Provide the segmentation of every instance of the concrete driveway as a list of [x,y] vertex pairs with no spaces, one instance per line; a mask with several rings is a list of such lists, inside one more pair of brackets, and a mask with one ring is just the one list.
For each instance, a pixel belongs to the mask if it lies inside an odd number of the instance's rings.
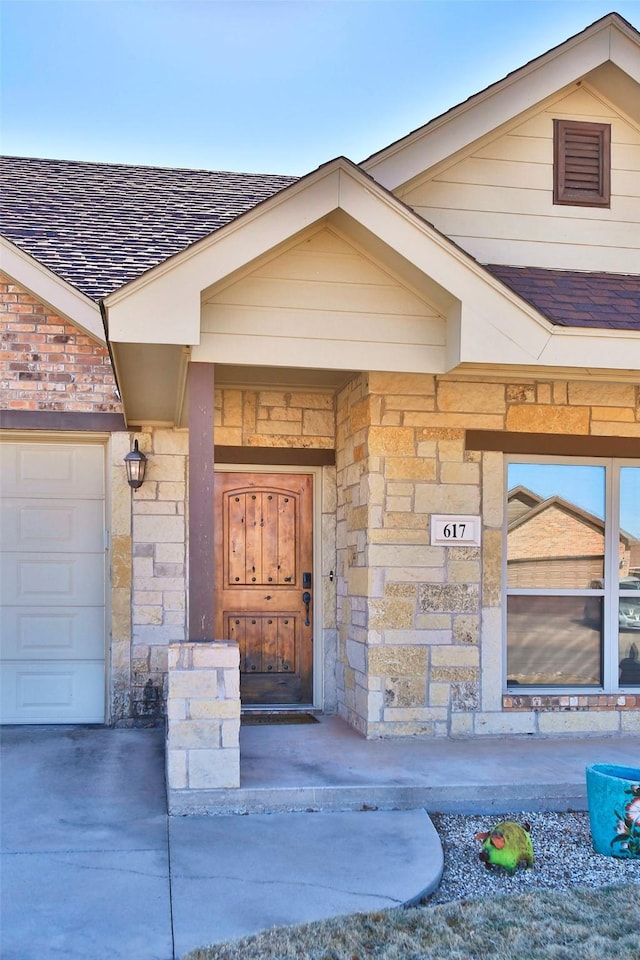
[[166,812],[163,730],[67,727],[7,727],[2,732],[1,828],[2,872],[0,954],[6,960],[174,960],[195,947],[272,927],[351,912],[395,906],[437,886],[442,872],[442,848],[430,820],[424,810],[273,814],[209,817],[168,817]]

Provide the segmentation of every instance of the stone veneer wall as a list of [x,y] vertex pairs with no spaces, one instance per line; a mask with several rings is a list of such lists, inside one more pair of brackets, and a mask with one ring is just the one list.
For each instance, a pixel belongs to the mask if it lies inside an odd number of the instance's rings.
[[132,560],[132,491],[127,482],[123,457],[133,448],[130,434],[124,432],[111,435],[110,454],[110,489],[111,511],[110,521],[111,543],[111,582],[110,601],[111,607],[109,649],[109,720],[113,724],[130,718],[132,701],[131,672],[132,638],[132,611],[131,606],[133,579]]
[[[338,627],[339,646],[338,711],[366,736],[616,732],[640,729],[640,697],[592,695],[547,697],[503,696],[502,587],[502,551],[504,496],[503,455],[464,450],[464,432],[467,428],[578,435],[640,437],[640,399],[637,385],[616,383],[506,381],[373,373],[358,377],[339,394],[337,413],[337,459]],[[429,516],[433,513],[482,514],[482,548],[432,547],[429,543]]]
[[[186,532],[185,511],[188,434],[186,430],[150,429],[134,434],[122,433],[112,435],[111,489],[112,493],[111,529],[112,571],[111,596],[111,658],[110,701],[112,722],[135,718],[155,718],[165,714],[167,693],[168,644],[185,639],[186,609]],[[140,448],[149,458],[146,478],[142,487],[133,492],[127,483],[123,457],[131,450],[134,436]]]
[[[365,736],[612,732],[640,729],[640,695],[503,696],[502,589],[503,455],[464,451],[465,428],[640,437],[639,389],[633,384],[565,382],[503,381],[371,373],[354,378],[338,396],[336,430],[337,468],[324,468],[322,510],[325,671],[325,710],[336,709]],[[127,433],[113,437],[113,717],[150,716],[164,712],[168,645],[185,640],[185,503],[188,437],[187,431],[150,429],[137,434],[141,449],[150,456],[148,480],[133,496],[126,483],[122,458],[131,445]],[[216,441],[232,446],[332,446],[333,396],[326,394],[222,390],[216,396]],[[431,513],[483,513],[483,548],[430,547],[428,524]],[[315,403],[306,417],[305,403]]]
[[239,683],[239,652],[237,643],[225,641],[214,643],[190,642],[169,644],[169,666],[168,696],[167,777],[170,810],[174,809],[181,791],[197,791],[222,788],[236,788],[240,786],[240,759],[239,738],[241,709]]
[[215,439],[217,444],[253,447],[300,447],[320,449],[333,449],[335,436],[334,397],[331,392],[314,392],[269,390],[255,391],[233,389],[215,390]]
[[[186,554],[187,516],[186,488],[188,465],[188,431],[145,427],[134,436],[149,460],[145,482],[137,491],[131,491],[126,482],[123,458],[131,448],[133,435],[115,434],[112,443],[112,627],[111,720],[164,716],[166,711],[169,644],[186,641],[187,558]],[[331,393],[216,390],[216,444],[261,447],[285,447],[334,448],[334,399]],[[324,645],[326,670],[323,707],[328,711],[336,710],[334,663],[336,642],[335,583],[328,575],[335,569],[335,467],[322,469],[322,504]]]
[[[149,458],[144,486],[132,492],[128,488],[131,507],[131,545],[132,567],[131,600],[131,714],[134,718],[159,716],[165,714],[167,693],[168,645],[186,640],[186,495],[188,434],[186,430],[144,429],[136,435],[140,450]],[[114,569],[116,555],[114,543]]]

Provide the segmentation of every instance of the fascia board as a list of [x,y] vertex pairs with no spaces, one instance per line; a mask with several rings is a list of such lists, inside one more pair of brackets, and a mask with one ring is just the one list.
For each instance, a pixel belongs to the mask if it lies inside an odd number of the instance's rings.
[[446,365],[445,370],[447,372],[455,368],[461,363],[462,355],[462,304],[457,300],[447,313],[446,324],[446,352],[445,359]]
[[105,299],[109,317],[109,336],[112,341],[197,345],[200,341],[201,292],[324,217],[339,205],[339,167],[331,165],[300,184],[286,190],[287,196],[274,198],[176,256]]
[[638,39],[625,31],[612,29],[610,36],[611,49],[610,58],[612,62],[636,81],[640,85],[640,60]]
[[463,305],[462,315],[459,362],[470,364],[486,364],[496,366],[532,367],[539,370],[563,368],[567,370],[602,369],[618,372],[637,370],[640,379],[640,335],[634,331],[552,327],[538,352],[531,350],[531,341],[517,342],[471,309],[465,310]]
[[637,75],[639,59],[637,43],[620,33],[615,27],[608,26],[593,34],[580,37],[530,64],[446,114],[361,164],[362,168],[389,190],[396,189],[474,142],[582,77],[612,57],[611,33],[624,42],[624,63],[632,62]]
[[472,301],[473,305],[462,302],[459,332],[459,363],[488,364],[527,366],[538,362],[539,354],[548,341],[551,333],[537,330],[538,336],[532,336],[533,331],[529,329],[522,329],[522,324],[515,322],[510,326],[509,321],[515,319],[510,310],[506,316],[501,314],[502,326],[490,320],[477,301]]
[[553,367],[560,366],[571,367],[604,368],[614,371],[637,371],[637,377],[640,382],[640,332],[631,330],[613,330],[555,327],[549,340],[538,359],[538,364]]
[[301,369],[354,370],[362,369],[388,372],[445,373],[445,347],[432,344],[395,344],[356,340],[333,340],[307,336],[289,337],[279,343],[274,337],[237,334],[229,336],[218,333],[203,334],[202,344],[192,349],[191,360],[195,362],[215,362],[234,365],[238,364],[295,367]]
[[116,380],[120,394],[120,398],[125,424],[129,425],[127,392],[123,385],[122,372],[119,353],[119,345],[110,344],[110,357]]
[[8,240],[0,236],[0,269],[38,300],[51,309],[53,313],[63,318],[103,345],[106,341],[100,310],[97,304]]

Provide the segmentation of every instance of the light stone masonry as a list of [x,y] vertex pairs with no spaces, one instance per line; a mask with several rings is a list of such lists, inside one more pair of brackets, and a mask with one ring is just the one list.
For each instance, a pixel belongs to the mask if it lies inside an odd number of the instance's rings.
[[[337,395],[322,391],[216,389],[215,407],[216,443],[252,447],[336,448],[336,466],[323,469],[322,546],[324,665],[325,708],[335,709],[366,736],[403,735],[561,734],[565,732],[615,732],[638,729],[640,711],[589,700],[577,710],[516,708],[504,701],[503,581],[504,456],[496,452],[466,451],[464,442],[467,429],[523,431],[559,435],[640,437],[640,391],[636,384],[461,376],[440,377],[371,372],[355,376]],[[186,641],[186,497],[188,431],[149,428],[136,435],[149,460],[149,480],[133,495],[126,485],[121,457],[132,447],[129,434],[113,437],[112,486],[119,491],[112,512],[112,713],[126,716],[128,686],[137,717],[152,709],[148,683],[159,692],[160,712],[167,687],[159,655],[170,643]],[[482,515],[482,548],[431,547],[428,522],[434,513]],[[193,753],[193,783],[213,782],[220,776],[218,760],[208,765]],[[237,717],[225,716],[196,695],[195,718],[237,724]],[[185,723],[187,696],[176,675],[174,719]],[[172,756],[169,767],[185,786],[191,773],[186,757]],[[225,728],[224,742],[234,742],[233,726]],[[233,679],[224,681],[234,702]],[[193,676],[195,692],[202,682]]]
[[176,792],[221,788],[237,788],[240,783],[239,723],[240,719],[239,670],[239,650],[237,644],[227,641],[204,643],[187,641],[170,645],[168,655],[169,669],[167,755],[167,776],[170,807],[174,802]]
[[620,713],[613,711],[562,711],[560,712],[544,712],[537,715],[538,723],[538,729],[541,734],[569,734],[594,733],[602,734],[618,732],[620,728]]

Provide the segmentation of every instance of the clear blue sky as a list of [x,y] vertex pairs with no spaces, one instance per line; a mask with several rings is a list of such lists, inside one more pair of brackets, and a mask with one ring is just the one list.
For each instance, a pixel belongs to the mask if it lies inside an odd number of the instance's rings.
[[218,2],[214,0],[72,0],[2,0],[2,152],[15,155],[278,173],[303,174],[341,153],[358,162],[574,34],[613,9],[640,28],[640,2],[539,0],[490,2],[482,0],[391,0],[299,0]]

